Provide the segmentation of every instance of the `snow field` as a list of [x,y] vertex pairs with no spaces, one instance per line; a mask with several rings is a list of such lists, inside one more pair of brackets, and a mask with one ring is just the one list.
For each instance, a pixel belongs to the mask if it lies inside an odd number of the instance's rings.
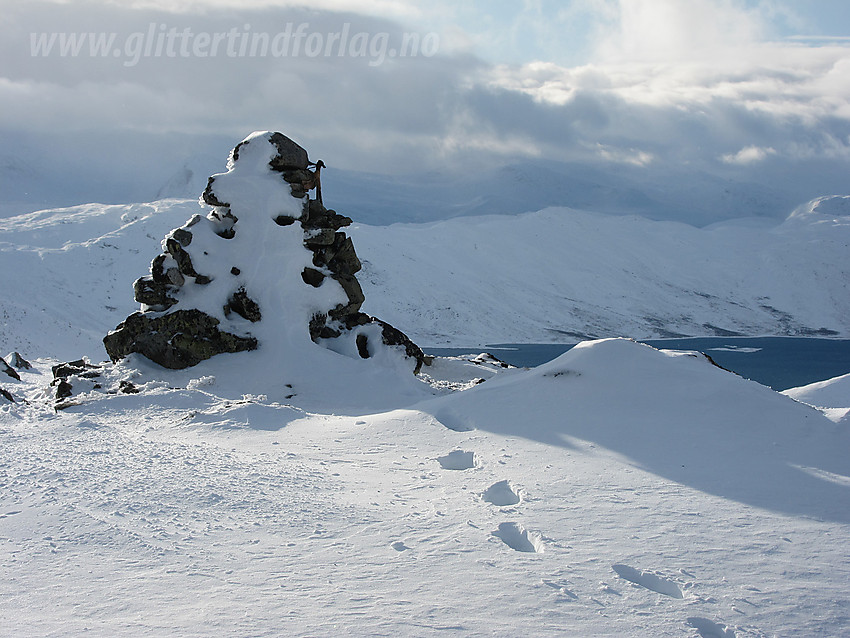
[[[661,351],[620,339],[588,343],[539,369],[505,371],[467,391],[438,396],[390,411],[320,413],[254,396],[236,400],[219,394],[219,385],[202,376],[182,388],[139,377],[141,395],[90,393],[82,404],[55,413],[36,395],[49,370],[43,360],[14,389],[31,401],[1,408],[0,539],[5,552],[0,633],[15,635],[310,635],[482,635],[835,636],[847,630],[849,488],[827,478],[850,476],[845,452],[848,433],[815,410],[710,365],[700,357]],[[448,413],[474,427],[447,427],[438,416]]]

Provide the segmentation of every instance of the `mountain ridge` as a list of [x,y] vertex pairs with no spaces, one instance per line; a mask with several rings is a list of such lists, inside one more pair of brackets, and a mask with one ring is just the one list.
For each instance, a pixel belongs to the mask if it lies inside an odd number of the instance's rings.
[[[781,224],[734,221],[700,229],[681,223],[553,208],[516,216],[476,216],[418,224],[374,226],[356,222],[349,230],[364,264],[361,281],[367,300],[365,310],[398,326],[423,346],[468,345],[498,342],[566,342],[606,336],[654,337],[723,334],[814,334],[845,337],[850,335],[850,303],[844,282],[850,280],[850,216],[820,211],[841,197],[811,202],[808,214],[797,213]],[[202,210],[195,200],[171,199],[145,204],[103,206],[96,204],[37,212],[0,220],[0,259],[7,276],[0,280],[0,293],[5,301],[0,349],[60,358],[103,357],[102,336],[137,306],[127,292],[140,271],[147,270],[150,255],[158,253],[161,236]]]

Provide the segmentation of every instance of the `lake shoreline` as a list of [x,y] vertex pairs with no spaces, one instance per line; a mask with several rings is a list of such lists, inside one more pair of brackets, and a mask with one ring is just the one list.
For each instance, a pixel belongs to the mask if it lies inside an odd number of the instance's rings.
[[[707,354],[719,365],[744,377],[758,382],[780,391],[839,376],[850,372],[850,339],[839,337],[817,337],[782,335],[767,335],[755,337],[732,336],[726,337],[691,337],[635,340],[661,349],[694,350]],[[457,356],[463,354],[490,352],[505,362],[518,367],[535,367],[554,359],[575,346],[579,342],[568,343],[499,343],[465,347],[425,347],[425,353],[439,356]]]

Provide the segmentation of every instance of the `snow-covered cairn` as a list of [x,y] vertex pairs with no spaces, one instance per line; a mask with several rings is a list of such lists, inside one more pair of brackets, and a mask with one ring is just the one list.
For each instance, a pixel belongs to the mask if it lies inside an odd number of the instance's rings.
[[217,354],[253,350],[273,344],[283,357],[289,345],[294,356],[306,356],[305,342],[315,349],[316,343],[348,356],[371,358],[380,352],[406,357],[415,373],[426,360],[421,350],[406,335],[386,323],[359,311],[365,297],[355,275],[362,268],[350,238],[339,229],[350,224],[351,219],[325,208],[319,199],[310,199],[309,191],[317,180],[306,151],[281,133],[255,132],[237,145],[228,159],[227,172],[211,176],[201,199],[213,209],[204,217],[196,214],[183,226],[170,232],[162,242],[163,253],[152,260],[150,275],[139,278],[134,285],[135,299],[142,304],[140,311],[132,314],[103,339],[108,354],[114,362],[136,352],[167,368],[178,369],[192,366]]

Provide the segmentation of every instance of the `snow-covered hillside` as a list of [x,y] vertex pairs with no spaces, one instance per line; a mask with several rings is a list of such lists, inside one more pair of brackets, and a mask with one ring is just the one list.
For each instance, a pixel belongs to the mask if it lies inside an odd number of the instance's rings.
[[[499,342],[571,342],[585,337],[741,334],[850,334],[850,217],[838,205],[846,200],[838,198],[804,208],[779,226],[761,222],[731,222],[702,229],[671,222],[657,222],[638,217],[615,217],[556,207],[519,216],[470,217],[420,225],[352,226],[349,230],[365,268],[358,274],[367,299],[363,309],[400,327],[421,345],[468,345]],[[18,350],[30,356],[103,359],[102,337],[138,306],[132,299],[132,281],[146,271],[165,234],[202,210],[194,200],[164,200],[150,204],[111,206],[91,205],[28,214],[0,221],[0,297],[4,300],[0,322],[0,351]]]
[[466,391],[435,396],[427,384],[395,409],[384,410],[396,389],[374,384],[368,399],[376,412],[339,408],[315,412],[255,395],[234,399],[227,381],[214,375],[231,368],[250,370],[255,351],[215,357],[178,380],[176,372],[141,368],[132,377],[140,393],[114,391],[134,367],[125,363],[103,371],[98,388],[76,397],[77,404],[55,413],[45,387],[51,376],[48,360],[19,371],[21,381],[4,382],[19,402],[0,406],[0,598],[0,634],[119,636],[433,636],[657,636],[696,637],[841,636],[848,632],[850,500],[850,432],[818,411],[716,367],[695,353],[663,352],[624,339],[585,343],[539,369],[502,371],[471,362],[439,360],[433,374],[459,377],[460,367],[489,380]]
[[520,216],[464,218],[423,225],[394,225],[386,228],[354,227],[351,233],[366,263],[360,278],[374,311],[405,328],[423,343],[540,342],[576,340],[589,337],[760,334],[848,334],[850,330],[850,217],[802,212],[777,226],[751,221],[731,222],[703,229],[672,222],[655,222],[639,217],[614,217],[566,209],[553,208]]

